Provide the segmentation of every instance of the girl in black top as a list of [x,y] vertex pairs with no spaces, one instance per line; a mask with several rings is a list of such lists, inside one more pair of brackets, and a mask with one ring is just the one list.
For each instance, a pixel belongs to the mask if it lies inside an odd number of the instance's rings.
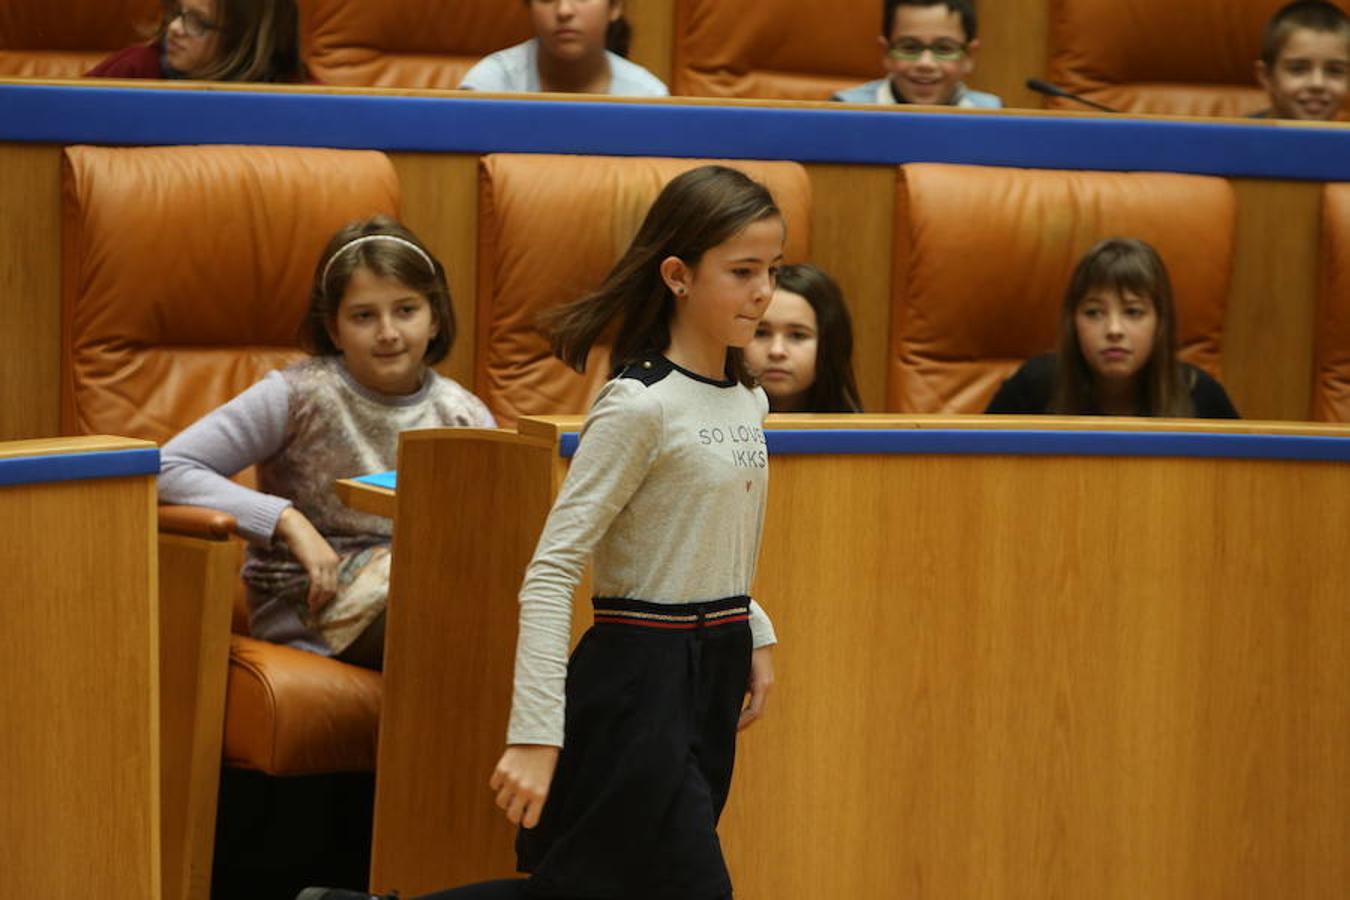
[[1221,385],[1202,370],[1177,360],[1177,323],[1171,283],[1165,266],[1153,247],[1138,239],[1109,238],[1094,246],[1076,265],[1062,306],[1057,351],[1031,359],[1003,384],[985,411],[989,413],[1238,418],[1238,414]]

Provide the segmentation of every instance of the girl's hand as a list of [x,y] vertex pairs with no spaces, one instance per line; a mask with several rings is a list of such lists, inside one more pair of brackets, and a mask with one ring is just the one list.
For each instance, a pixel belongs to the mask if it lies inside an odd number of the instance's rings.
[[531,829],[538,823],[558,760],[561,748],[545,745],[512,745],[507,747],[490,778],[489,787],[497,793],[496,804],[504,811],[510,822]]
[[293,507],[287,507],[278,519],[276,531],[285,541],[289,549],[306,571],[309,579],[308,606],[312,613],[322,609],[336,594],[340,557],[306,517]]
[[743,730],[762,716],[767,696],[774,684],[774,677],[772,659],[772,646],[766,646],[754,650],[752,654],[751,672],[748,688],[749,699],[740,716],[737,730]]

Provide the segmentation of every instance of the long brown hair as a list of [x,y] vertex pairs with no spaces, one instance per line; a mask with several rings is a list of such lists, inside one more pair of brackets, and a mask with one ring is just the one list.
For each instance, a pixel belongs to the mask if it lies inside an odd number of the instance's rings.
[[862,406],[852,364],[853,338],[850,316],[841,290],[836,282],[823,270],[811,265],[801,264],[784,266],[779,269],[776,288],[802,296],[815,312],[817,328],[817,348],[815,364],[815,378],[804,399],[802,412],[862,412]]
[[1185,373],[1176,356],[1178,340],[1175,305],[1170,278],[1162,259],[1151,245],[1139,239],[1114,237],[1099,242],[1082,257],[1073,271],[1061,310],[1054,387],[1049,412],[1074,415],[1097,412],[1093,373],[1084,357],[1077,334],[1076,313],[1080,304],[1091,294],[1104,289],[1151,298],[1158,322],[1148,359],[1139,373],[1138,411],[1143,416],[1191,417],[1195,411]]
[[[541,316],[541,324],[551,340],[553,352],[573,369],[584,372],[587,356],[594,343],[617,326],[611,354],[612,374],[646,357],[664,352],[670,343],[669,325],[675,301],[661,274],[660,263],[672,256],[695,268],[707,251],[727,241],[753,223],[782,215],[768,189],[738,170],[718,165],[706,165],[687,171],[669,182],[654,201],[631,244],[597,290]],[[727,372],[749,387],[756,382],[744,364],[740,348],[727,348]]]
[[[298,6],[296,0],[215,0],[220,38],[220,50],[217,57],[206,70],[193,76],[202,80],[292,83],[304,81],[308,75],[300,53]],[[162,0],[163,16],[155,41],[161,45],[180,5],[176,0]]]
[[[350,223],[337,231],[322,252],[316,266],[308,311],[300,332],[300,343],[305,350],[315,355],[335,355],[340,353],[329,332],[329,326],[336,320],[341,300],[354,273],[362,268],[379,277],[391,279],[424,296],[431,307],[438,329],[425,350],[424,362],[431,366],[447,357],[454,341],[456,329],[446,276],[441,264],[412,231],[388,216],[380,215]],[[390,237],[397,240],[370,240],[351,247],[353,240],[374,235]]]

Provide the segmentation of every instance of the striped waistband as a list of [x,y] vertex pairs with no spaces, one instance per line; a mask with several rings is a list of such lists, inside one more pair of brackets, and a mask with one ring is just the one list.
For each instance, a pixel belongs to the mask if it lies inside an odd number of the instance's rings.
[[663,604],[625,598],[597,597],[592,598],[595,624],[615,624],[667,630],[690,630],[748,622],[750,617],[750,597],[741,595],[711,601],[691,603]]

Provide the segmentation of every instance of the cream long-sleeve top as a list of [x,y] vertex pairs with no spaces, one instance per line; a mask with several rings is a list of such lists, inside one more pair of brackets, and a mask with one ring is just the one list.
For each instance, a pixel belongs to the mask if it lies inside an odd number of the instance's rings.
[[[588,416],[563,487],[548,518],[520,592],[520,626],[508,743],[562,746],[564,730],[564,693],[573,591],[593,554],[593,585],[597,595],[676,605],[750,594],[760,543],[767,486],[767,455],[762,425],[769,408],[765,393],[732,380],[714,381],[680,368],[661,356],[629,367],[604,387]],[[756,649],[776,642],[772,624],[758,604],[752,601],[750,625]]]

